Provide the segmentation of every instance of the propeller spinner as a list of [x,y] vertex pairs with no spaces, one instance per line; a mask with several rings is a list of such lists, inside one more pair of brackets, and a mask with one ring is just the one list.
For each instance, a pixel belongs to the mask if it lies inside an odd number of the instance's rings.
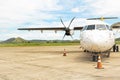
[[75,18],[76,17],[72,18],[68,26],[65,25],[62,19],[60,19],[62,24],[63,24],[63,25],[65,29],[65,33],[63,37],[63,40],[66,35],[68,36],[71,36],[72,40],[73,39],[70,27],[71,25],[71,24]]

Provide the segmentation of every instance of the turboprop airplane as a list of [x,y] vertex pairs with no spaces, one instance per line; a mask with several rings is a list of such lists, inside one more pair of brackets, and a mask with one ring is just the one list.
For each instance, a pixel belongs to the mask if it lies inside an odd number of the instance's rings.
[[55,32],[59,30],[65,31],[65,33],[63,37],[64,38],[67,34],[67,36],[71,36],[72,37],[74,30],[80,30],[81,32],[80,37],[81,35],[80,45],[84,50],[88,52],[93,54],[93,61],[96,61],[98,56],[98,54],[107,54],[107,57],[111,56],[110,55],[110,51],[115,44],[115,36],[113,32],[113,29],[119,28],[119,26],[115,27],[117,26],[113,27],[115,26],[112,27],[110,26],[106,23],[102,21],[100,21],[101,20],[108,19],[115,19],[118,17],[109,17],[93,18],[86,19],[89,21],[89,20],[93,20],[97,21],[95,20],[100,18],[99,22],[90,23],[84,26],[81,26],[70,28],[71,24],[75,18],[75,16],[70,22],[67,28],[65,25],[66,24],[64,24],[62,19],[60,19],[60,20],[64,27],[60,27],[50,28],[51,27],[43,28],[18,28],[18,30],[41,30],[41,32],[44,30],[55,30]]

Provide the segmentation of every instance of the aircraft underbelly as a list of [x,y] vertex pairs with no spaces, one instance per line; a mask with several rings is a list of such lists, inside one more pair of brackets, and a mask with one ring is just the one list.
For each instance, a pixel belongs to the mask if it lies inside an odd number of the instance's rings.
[[91,31],[93,30],[90,30],[82,32],[81,41],[81,46],[86,50],[93,52],[103,52],[108,50],[111,49],[114,44],[115,40],[114,42],[114,36],[112,31],[106,30],[95,30]]

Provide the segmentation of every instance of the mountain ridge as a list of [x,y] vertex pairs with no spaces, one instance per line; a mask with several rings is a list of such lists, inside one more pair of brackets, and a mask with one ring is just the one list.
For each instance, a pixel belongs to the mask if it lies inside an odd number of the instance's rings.
[[15,37],[11,38],[10,38],[4,41],[1,42],[6,43],[22,43],[25,42],[23,43],[27,42],[28,42],[28,41],[20,37],[15,38]]

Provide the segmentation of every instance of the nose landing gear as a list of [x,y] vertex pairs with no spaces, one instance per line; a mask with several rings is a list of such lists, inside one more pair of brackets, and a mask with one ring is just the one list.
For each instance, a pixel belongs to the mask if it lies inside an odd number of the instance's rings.
[[93,55],[92,58],[93,61],[96,62],[98,61],[98,55]]

